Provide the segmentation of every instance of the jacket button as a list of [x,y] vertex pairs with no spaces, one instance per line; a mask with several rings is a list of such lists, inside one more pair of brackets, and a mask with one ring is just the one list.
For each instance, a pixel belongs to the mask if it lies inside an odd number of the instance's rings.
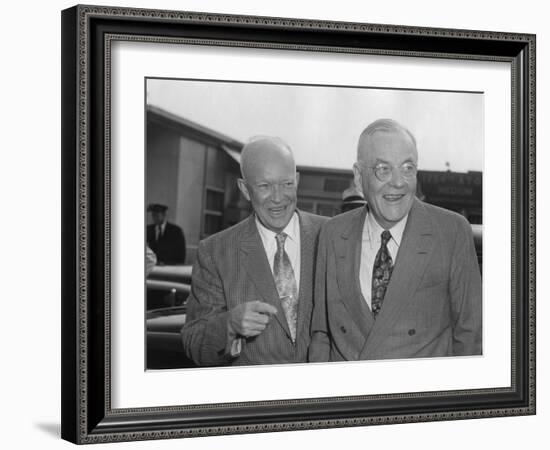
[[342,333],[346,333],[347,330],[346,330],[345,326],[341,326],[340,328],[342,332]]
[[411,336],[415,335],[416,331],[415,329],[411,329],[409,330],[408,331],[408,335]]

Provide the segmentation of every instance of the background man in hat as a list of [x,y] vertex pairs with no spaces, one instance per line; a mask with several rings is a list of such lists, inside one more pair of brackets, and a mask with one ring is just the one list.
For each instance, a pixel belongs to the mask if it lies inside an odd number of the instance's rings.
[[153,224],[147,226],[147,244],[157,257],[157,264],[165,265],[185,264],[186,246],[184,235],[182,229],[178,226],[167,221],[166,214],[168,207],[161,204],[151,204],[148,208],[152,218]]
[[347,189],[343,192],[342,197],[343,198],[341,212],[345,212],[349,211],[353,209],[364,207],[366,205],[366,201],[360,191],[354,186]]

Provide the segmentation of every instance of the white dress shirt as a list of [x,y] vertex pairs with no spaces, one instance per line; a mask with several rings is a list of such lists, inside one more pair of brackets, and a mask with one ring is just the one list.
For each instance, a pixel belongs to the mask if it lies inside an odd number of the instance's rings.
[[[371,310],[372,282],[372,277],[374,261],[381,245],[381,235],[384,230],[377,222],[371,213],[367,213],[363,227],[361,247],[361,252],[360,269],[359,273],[361,292],[368,306]],[[408,215],[387,231],[391,232],[391,238],[388,242],[387,247],[394,265],[395,263]]]
[[[288,256],[293,269],[296,282],[297,291],[299,292],[300,274],[300,232],[299,219],[296,212],[294,213],[289,222],[282,232],[286,233],[287,237],[284,244],[284,248]],[[269,262],[272,274],[274,270],[274,257],[277,250],[276,233],[265,227],[256,217],[255,221]]]

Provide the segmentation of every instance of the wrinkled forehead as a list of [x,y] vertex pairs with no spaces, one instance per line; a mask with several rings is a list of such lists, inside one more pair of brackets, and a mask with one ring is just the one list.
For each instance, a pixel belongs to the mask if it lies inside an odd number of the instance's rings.
[[296,171],[294,160],[291,151],[286,147],[277,142],[269,141],[264,141],[260,142],[255,142],[249,145],[243,152],[242,168],[245,179],[249,180],[269,178],[290,177],[294,175]]
[[261,181],[274,182],[278,182],[286,180],[293,180],[296,176],[296,170],[294,164],[290,161],[283,159],[279,159],[277,160],[273,160],[269,162],[265,161],[263,164],[259,164],[252,167],[246,172],[245,177],[247,181],[252,183]]
[[360,141],[358,155],[361,160],[370,163],[374,163],[378,161],[383,161],[395,164],[401,164],[407,161],[417,162],[418,158],[417,150],[415,144],[411,138],[406,132],[400,131],[386,131],[380,130]]

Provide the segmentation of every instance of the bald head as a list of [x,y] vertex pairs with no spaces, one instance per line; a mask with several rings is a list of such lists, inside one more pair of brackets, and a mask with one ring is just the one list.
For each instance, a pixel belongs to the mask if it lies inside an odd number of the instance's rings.
[[400,136],[403,141],[408,141],[417,157],[416,140],[413,134],[405,127],[398,122],[392,119],[378,119],[370,124],[364,129],[359,138],[358,146],[357,161],[366,162],[369,158],[369,153],[371,153],[376,141],[389,135]]
[[267,166],[280,165],[287,167],[294,172],[296,171],[293,155],[289,146],[281,139],[277,137],[259,136],[250,139],[243,148],[241,154],[241,175],[247,181],[252,179],[258,171],[260,171]]
[[258,220],[267,228],[277,233],[281,232],[288,224],[294,213],[297,201],[297,187],[299,178],[292,153],[288,145],[279,138],[271,137],[257,137],[249,141],[244,147],[241,153],[241,169],[242,177],[238,181],[238,185],[245,198],[250,201]]

